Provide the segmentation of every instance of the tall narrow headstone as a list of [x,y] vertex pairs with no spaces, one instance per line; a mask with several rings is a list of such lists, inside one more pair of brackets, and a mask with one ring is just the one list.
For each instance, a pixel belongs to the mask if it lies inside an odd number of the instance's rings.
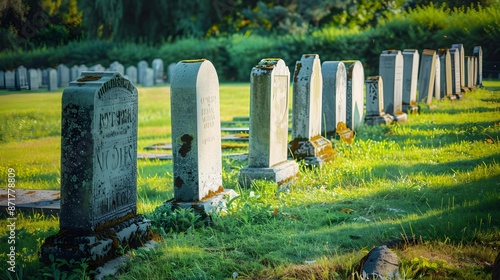
[[28,73],[28,89],[31,90],[36,90],[39,88],[38,81],[38,71],[35,69],[29,69],[27,73]]
[[114,61],[114,62],[110,64],[110,71],[117,72],[121,74],[122,76],[125,75],[125,70],[123,65],[117,61]]
[[474,87],[474,82],[476,79],[474,76],[474,57],[472,56],[465,56],[465,64],[464,62],[465,67],[464,72],[465,70],[466,81],[465,86],[469,88],[469,89],[473,89]]
[[70,81],[73,81],[79,78],[79,69],[80,69],[78,65],[74,65],[74,66],[70,68]]
[[483,57],[482,47],[480,46],[475,46],[473,50],[473,54],[477,59],[477,76],[476,83],[478,86],[482,86],[483,67],[483,61],[482,63]]
[[[51,68],[42,70],[42,86],[44,87],[48,87],[49,81],[49,69]],[[57,76],[57,71],[56,74]],[[56,84],[57,86],[57,83]]]
[[67,260],[87,258],[95,265],[115,257],[117,247],[129,248],[139,246],[148,239],[149,221],[136,214],[137,204],[137,133],[138,95],[135,86],[119,74],[107,72],[84,72],[78,80],[74,81],[63,91],[62,102],[61,156],[61,193],[60,232],[46,239],[41,250],[41,261],[48,263],[50,255]]
[[167,81],[170,83],[172,82],[173,72],[175,68],[176,64],[174,63],[172,63],[168,65]]
[[298,165],[295,161],[287,159],[288,128],[288,118],[290,75],[288,68],[282,59],[262,59],[257,66],[252,68],[250,82],[250,124],[249,147],[249,158],[247,167],[240,169],[239,180],[240,185],[247,187],[250,186],[253,180],[264,180],[276,182],[279,186],[287,183],[295,178],[298,172]]
[[142,61],[139,61],[137,66],[138,76],[138,84],[139,84],[143,85],[144,81],[144,76],[145,78],[148,67],[148,63],[144,60],[140,60]]
[[402,105],[402,111],[406,113],[418,111],[417,100],[417,88],[418,78],[419,60],[420,56],[419,55],[418,50],[412,49],[405,49],[402,54],[403,56],[403,63],[404,67],[403,74],[403,82]]
[[456,97],[459,97],[461,92],[460,77],[460,54],[459,50],[455,48],[452,48],[448,51],[450,51],[451,60],[452,72],[452,82],[453,92]]
[[347,80],[345,64],[340,61],[324,61],[321,68],[323,81],[322,92],[322,112],[321,123],[322,135],[329,138],[335,135],[337,124],[340,122],[346,123],[346,100]]
[[418,101],[423,102],[430,104],[432,100],[434,90],[435,74],[435,50],[425,49],[422,53],[420,67],[418,88],[419,94]]
[[384,112],[393,116],[397,122],[402,122],[406,121],[407,117],[406,113],[403,112],[402,103],[403,78],[404,62],[402,53],[398,50],[387,50],[382,52],[379,58],[379,74],[383,80],[384,108]]
[[126,68],[126,74],[129,80],[135,85],[137,85],[137,76],[138,78],[137,71],[137,67],[133,66],[130,66]]
[[346,123],[347,127],[354,131],[363,124],[364,120],[364,82],[365,78],[363,65],[360,61],[356,60],[349,60],[347,61],[343,61],[346,67],[347,80],[346,99]]
[[[171,111],[174,188],[174,203],[182,205],[194,206],[201,201],[206,201],[209,197],[213,201],[208,205],[203,205],[204,211],[211,212],[210,208],[216,200],[220,201],[225,193],[235,192],[231,190],[224,190],[222,183],[221,141],[220,126],[220,108],[218,76],[212,63],[204,59],[199,60],[188,60],[179,62],[174,71],[174,79],[171,85]],[[213,196],[219,196],[215,201]]]
[[143,77],[142,78],[142,85],[145,87],[150,87],[154,86],[154,72],[152,68],[147,68],[145,72]]
[[58,87],[65,87],[69,85],[70,79],[70,72],[69,68],[65,65],[63,64],[59,64],[57,68],[58,83]]
[[47,83],[48,91],[54,91],[58,90],[58,79],[57,70],[53,69],[54,68],[51,68],[47,69]]
[[441,96],[441,66],[439,57],[436,53],[435,58],[435,71],[434,90],[434,97],[437,99],[435,100],[440,100],[444,98],[444,96]]
[[0,71],[0,89],[5,89],[5,72],[1,70]]
[[384,112],[384,104],[383,85],[383,81],[382,77],[378,76],[371,76],[366,78],[366,110],[365,123],[369,125],[382,124],[391,124],[394,120],[393,116],[389,115]]
[[43,81],[42,73],[43,73],[41,69],[39,68],[36,69],[38,73],[38,86],[41,87],[42,87]]
[[163,60],[159,58],[152,60],[153,78],[154,85],[156,85],[163,84],[164,66]]
[[438,54],[440,62],[440,86],[441,94],[439,94],[443,97],[453,98],[452,79],[452,75],[451,58],[449,50],[450,49],[444,48],[438,50]]
[[15,77],[15,71],[13,71],[7,70],[4,75],[5,77],[5,88],[8,89],[12,90],[16,88]]
[[473,75],[472,80],[473,78],[472,83],[475,88],[478,84],[477,83],[478,67],[478,61],[476,56],[473,56],[473,69],[474,67]]
[[457,49],[459,53],[459,60],[460,78],[460,85],[461,87],[465,87],[465,53],[464,49],[463,44],[452,44],[452,46],[451,48]]
[[293,158],[300,161],[304,161],[306,165],[320,167],[325,163],[333,160],[334,153],[331,142],[321,136],[322,95],[322,90],[323,82],[321,70],[321,63],[318,54],[307,54],[302,56],[300,61],[297,60],[294,75],[292,121],[292,140],[289,145],[289,150]]
[[16,90],[26,89],[28,88],[27,69],[23,66],[19,66],[15,71],[15,86]]

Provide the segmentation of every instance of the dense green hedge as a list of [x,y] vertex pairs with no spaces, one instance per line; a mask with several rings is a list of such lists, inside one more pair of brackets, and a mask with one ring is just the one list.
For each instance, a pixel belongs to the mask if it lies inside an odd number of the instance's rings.
[[356,59],[362,61],[367,75],[377,74],[379,54],[385,49],[398,49],[413,48],[421,50],[425,48],[430,49],[449,47],[454,43],[463,43],[467,55],[472,55],[473,46],[482,45],[485,61],[500,61],[500,9],[496,7],[474,9],[455,9],[439,8],[430,6],[409,11],[381,24],[376,28],[365,30],[345,30],[332,27],[316,31],[309,35],[295,36],[264,36],[234,34],[230,36],[204,40],[194,39],[184,39],[164,44],[158,47],[128,43],[117,43],[98,41],[73,42],[67,45],[56,48],[39,49],[31,52],[0,53],[0,68],[12,68],[22,65],[29,67],[54,67],[61,62],[71,67],[75,64],[85,64],[89,66],[99,63],[105,66],[116,60],[127,66],[144,59],[151,62],[154,58],[161,57],[166,65],[183,59],[206,58],[213,62],[221,80],[248,81],[251,68],[263,57],[279,57],[284,59],[292,72],[296,61],[305,53],[318,53],[322,61]]

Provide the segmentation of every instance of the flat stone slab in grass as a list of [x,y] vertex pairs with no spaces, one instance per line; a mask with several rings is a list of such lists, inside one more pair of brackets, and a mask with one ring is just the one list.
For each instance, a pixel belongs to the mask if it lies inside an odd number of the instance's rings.
[[[58,212],[60,207],[60,191],[52,190],[41,190],[19,189],[15,189],[15,200],[11,200],[11,202],[15,203],[16,211],[31,211],[35,209],[41,210],[44,212],[50,212],[54,211]],[[8,189],[2,187],[0,190],[0,206],[1,212],[0,216],[5,215],[6,213],[8,199]],[[11,191],[11,199],[13,193]]]

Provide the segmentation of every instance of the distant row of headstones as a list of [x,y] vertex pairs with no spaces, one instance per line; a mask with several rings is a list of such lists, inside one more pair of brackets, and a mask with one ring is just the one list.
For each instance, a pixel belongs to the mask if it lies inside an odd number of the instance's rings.
[[151,67],[148,67],[148,62],[144,60],[140,61],[136,66],[133,65],[126,68],[120,63],[116,61],[112,63],[106,68],[100,64],[89,67],[85,65],[75,65],[70,68],[64,64],[59,64],[56,69],[52,68],[48,68],[43,70],[32,68],[28,69],[24,66],[20,66],[13,70],[0,70],[0,89],[17,90],[27,89],[28,90],[36,90],[40,88],[46,88],[50,91],[56,91],[60,87],[64,87],[68,86],[70,82],[75,80],[82,75],[83,71],[98,71],[96,72],[108,71],[117,72],[126,77],[135,85],[141,85],[147,87],[163,84],[167,78],[164,72],[164,64],[162,59],[158,58],[152,61]]

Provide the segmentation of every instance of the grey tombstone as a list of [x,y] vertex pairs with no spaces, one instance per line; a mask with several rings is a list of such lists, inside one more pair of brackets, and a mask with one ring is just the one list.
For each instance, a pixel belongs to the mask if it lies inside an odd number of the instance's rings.
[[48,87],[49,81],[49,69],[46,69],[42,70],[42,87]]
[[5,89],[5,75],[4,71],[0,70],[0,89]]
[[65,87],[69,85],[70,81],[70,72],[69,68],[65,65],[63,64],[59,64],[57,68],[58,84],[59,87]]
[[102,72],[106,70],[101,64],[98,64],[94,65],[88,68],[89,71],[100,72]]
[[381,76],[370,76],[365,80],[366,86],[366,110],[365,123],[369,125],[384,124],[391,124],[394,119],[392,115],[384,113],[384,107],[383,80]]
[[117,73],[105,72],[84,72],[78,80],[72,82],[64,91],[62,97],[61,147],[61,181],[60,232],[47,238],[41,248],[41,261],[50,263],[49,256],[68,260],[87,258],[93,265],[116,256],[116,248],[121,247],[126,248],[140,245],[148,239],[149,221],[136,214],[137,170],[137,140],[138,94],[134,85]]
[[28,72],[28,89],[31,90],[36,90],[39,88],[38,79],[38,71],[35,69],[29,69]]
[[304,161],[306,165],[320,167],[325,163],[333,160],[334,153],[331,142],[321,136],[322,96],[322,88],[323,84],[320,60],[318,54],[308,54],[302,56],[300,61],[297,60],[294,75],[292,119],[292,140],[289,145],[289,150],[293,158],[300,161]]
[[5,79],[5,88],[11,90],[16,89],[16,82],[15,75],[16,77],[15,71],[11,71],[7,70],[4,75]]
[[138,78],[137,71],[137,67],[133,66],[130,66],[126,68],[126,75],[131,82],[135,85],[137,85],[138,80],[136,79]]
[[139,84],[143,85],[144,81],[143,80],[146,74],[148,68],[148,64],[146,61],[142,60],[140,61],[139,61],[137,66],[138,74],[138,84]]
[[47,68],[48,74],[47,79],[47,83],[48,91],[54,91],[58,90],[58,77],[57,70],[53,69],[54,68],[49,68],[48,70]]
[[288,126],[288,118],[290,75],[288,68],[283,60],[279,59],[270,58],[261,60],[258,65],[252,68],[250,80],[250,116],[249,153],[248,166],[239,170],[239,184],[245,187],[249,187],[254,180],[265,180],[275,182],[279,185],[286,184],[294,179],[298,173],[298,164],[292,160],[287,160]]
[[168,65],[168,69],[167,80],[170,84],[172,82],[173,72],[176,65],[175,63],[172,63]]
[[475,87],[479,84],[477,84],[478,66],[478,60],[476,56],[473,56],[473,64],[474,72],[473,70],[473,75],[472,79],[473,78],[472,82],[474,87]]
[[465,56],[465,59],[464,68],[466,80],[465,85],[467,87],[470,89],[474,88],[474,83],[475,79],[474,74],[474,57],[472,56]]
[[152,68],[147,68],[143,77],[142,78],[142,85],[145,87],[149,87],[154,86],[154,72]]
[[438,50],[438,54],[440,62],[440,88],[441,92],[440,95],[442,98],[446,97],[451,98],[453,97],[452,80],[452,75],[451,58],[449,50],[450,49],[444,48]]
[[476,85],[481,86],[482,86],[483,66],[483,56],[482,47],[480,46],[475,46],[473,50],[473,55],[476,57],[477,61],[476,66],[477,64],[477,74]]
[[393,116],[397,122],[403,122],[407,120],[407,114],[403,112],[402,103],[402,99],[404,62],[402,54],[399,50],[386,50],[381,53],[379,60],[379,74],[383,80],[384,108],[384,112]]
[[110,71],[117,72],[121,74],[122,76],[125,75],[125,70],[123,65],[117,61],[113,61],[115,62],[111,63],[110,68],[109,66]]
[[82,64],[82,65],[79,66],[78,77],[80,77],[84,71],[88,71],[88,67],[87,66]]
[[323,80],[322,95],[322,116],[321,121],[322,135],[329,137],[335,136],[337,125],[340,122],[346,123],[346,97],[347,83],[346,68],[344,63],[340,61],[326,61],[322,63],[322,68],[321,68]]
[[417,99],[417,86],[418,80],[419,58],[420,58],[418,50],[412,49],[405,49],[402,54],[403,56],[403,63],[404,67],[403,74],[402,106],[402,111],[406,113],[414,112],[414,113],[418,112]]
[[461,92],[460,77],[460,53],[458,49],[452,48],[448,51],[450,51],[451,62],[452,68],[452,83],[453,91],[454,95],[458,97],[459,96]]
[[346,123],[347,127],[354,131],[363,124],[364,120],[364,81],[365,79],[363,66],[361,62],[357,60],[348,60],[343,62],[346,67],[347,84],[346,93]]
[[163,60],[159,58],[152,60],[153,77],[153,81],[155,85],[163,84],[164,66]]
[[43,79],[42,74],[43,73],[41,69],[39,68],[35,69],[37,70],[38,78],[38,86],[41,87],[42,87],[43,83]]
[[219,84],[216,70],[210,61],[204,59],[198,60],[180,61],[174,71],[174,79],[171,85],[171,111],[172,143],[174,186],[174,202],[180,206],[200,207],[201,201],[206,201],[209,197],[212,201],[207,205],[202,205],[204,211],[212,212],[217,203],[221,202],[225,194],[233,195],[234,191],[222,188],[222,170],[221,149]]
[[464,49],[463,44],[452,44],[452,47],[450,48],[457,49],[459,53],[459,60],[460,78],[460,86],[463,87],[465,86],[465,53]]
[[78,65],[74,65],[74,66],[70,68],[70,81],[74,81],[74,80],[78,79],[79,75],[79,67]]
[[422,53],[420,66],[419,79],[418,87],[419,95],[418,101],[423,102],[430,104],[432,100],[434,89],[435,75],[436,77],[435,70],[435,50],[425,49]]
[[28,87],[27,69],[23,66],[19,66],[15,71],[15,88],[16,90],[27,89]]
[[435,71],[434,90],[434,98],[435,96],[436,100],[440,100],[444,97],[441,96],[441,76],[440,78],[441,72],[441,66],[439,57],[436,53],[435,58]]

